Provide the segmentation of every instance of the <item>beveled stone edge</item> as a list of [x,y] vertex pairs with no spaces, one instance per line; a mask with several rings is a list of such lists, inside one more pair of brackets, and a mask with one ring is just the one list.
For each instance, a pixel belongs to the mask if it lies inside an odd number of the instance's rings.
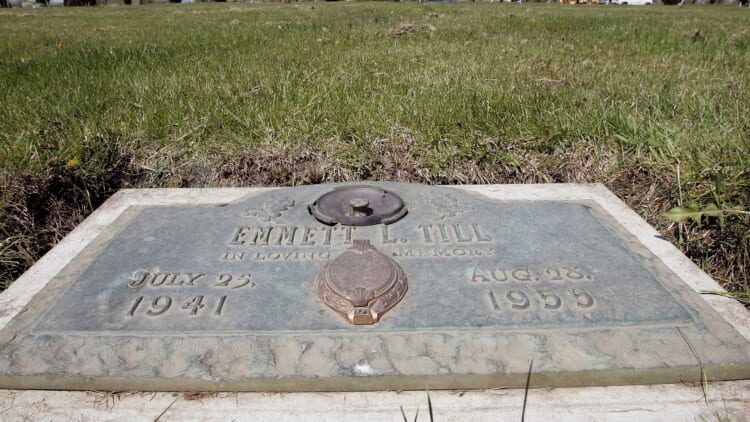
[[[57,375],[11,376],[0,375],[0,383],[13,386],[13,390],[36,390],[42,385],[49,390],[110,391],[137,391],[160,392],[178,391],[201,392],[251,392],[284,393],[327,392],[335,393],[392,391],[394,385],[399,385],[398,391],[439,390],[523,389],[526,385],[528,373],[494,373],[490,374],[455,374],[399,375],[314,377],[287,377],[272,379],[247,379],[218,381],[211,379],[189,378],[123,377],[106,376],[100,377]],[[750,375],[750,365],[708,365],[705,373],[719,374],[718,376],[704,375],[700,368],[694,366],[654,368],[644,371],[636,369],[618,369],[550,372],[538,373],[532,371],[528,388],[576,388],[630,385],[637,386],[713,382],[747,381]],[[181,385],[180,389],[175,389],[174,385]]]

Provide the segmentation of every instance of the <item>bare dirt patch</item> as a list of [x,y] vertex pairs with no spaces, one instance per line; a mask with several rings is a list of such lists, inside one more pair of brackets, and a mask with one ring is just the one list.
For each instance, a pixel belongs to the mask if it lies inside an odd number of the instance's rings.
[[138,171],[133,167],[131,156],[115,147],[108,150],[103,156],[107,171],[99,174],[88,173],[85,169],[71,163],[53,162],[46,171],[38,174],[25,174],[18,178],[3,177],[0,181],[3,191],[0,216],[0,288],[5,288],[50,249],[117,190],[138,179]]

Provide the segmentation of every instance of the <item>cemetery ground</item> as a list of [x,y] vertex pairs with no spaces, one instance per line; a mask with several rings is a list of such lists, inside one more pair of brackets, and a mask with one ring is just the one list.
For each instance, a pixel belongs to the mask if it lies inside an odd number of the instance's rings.
[[0,202],[0,282],[4,288],[118,189],[135,187],[280,186],[355,180],[386,180],[438,184],[602,182],[740,300],[748,304],[750,256],[750,12],[734,7],[698,6],[644,8],[493,3],[428,4],[422,3],[344,3],[147,5],[76,8],[1,9],[0,70]]

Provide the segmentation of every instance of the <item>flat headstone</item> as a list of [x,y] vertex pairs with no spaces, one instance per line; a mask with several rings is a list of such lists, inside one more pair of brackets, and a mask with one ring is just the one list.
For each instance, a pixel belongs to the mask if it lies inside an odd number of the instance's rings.
[[[504,197],[500,186],[488,194],[460,188],[369,182],[368,187],[386,190],[403,200],[404,210],[394,213],[396,221],[366,226],[332,225],[317,221],[316,201],[342,184],[242,191],[223,197],[206,191],[123,191],[106,204],[82,226],[91,231],[85,244],[59,246],[78,250],[59,273],[49,274],[40,291],[0,332],[0,388],[139,390],[334,391],[515,387],[524,387],[531,366],[533,386],[575,386],[667,383],[688,381],[745,379],[750,377],[750,343],[714,310],[622,221],[631,211],[599,185],[578,186],[575,195]],[[321,294],[315,278],[328,273],[337,291],[350,270],[355,281],[387,279],[402,271],[404,285],[388,299],[394,303],[371,325],[354,325]],[[363,260],[340,258],[366,241],[378,253]],[[379,256],[401,270],[383,270]],[[364,210],[367,204],[356,197],[351,203]]]

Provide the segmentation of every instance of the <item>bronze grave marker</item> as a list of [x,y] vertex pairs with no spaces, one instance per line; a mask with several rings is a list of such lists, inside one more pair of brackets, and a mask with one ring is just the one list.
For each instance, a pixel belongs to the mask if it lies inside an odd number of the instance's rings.
[[534,359],[534,386],[562,386],[661,383],[701,380],[701,365],[711,379],[746,379],[750,374],[750,344],[597,201],[592,199],[504,200],[457,188],[389,183],[349,184],[273,189],[250,193],[240,200],[196,205],[147,205],[135,203],[124,209],[0,332],[0,386],[5,388],[287,391],[519,387],[525,383],[529,362]]

